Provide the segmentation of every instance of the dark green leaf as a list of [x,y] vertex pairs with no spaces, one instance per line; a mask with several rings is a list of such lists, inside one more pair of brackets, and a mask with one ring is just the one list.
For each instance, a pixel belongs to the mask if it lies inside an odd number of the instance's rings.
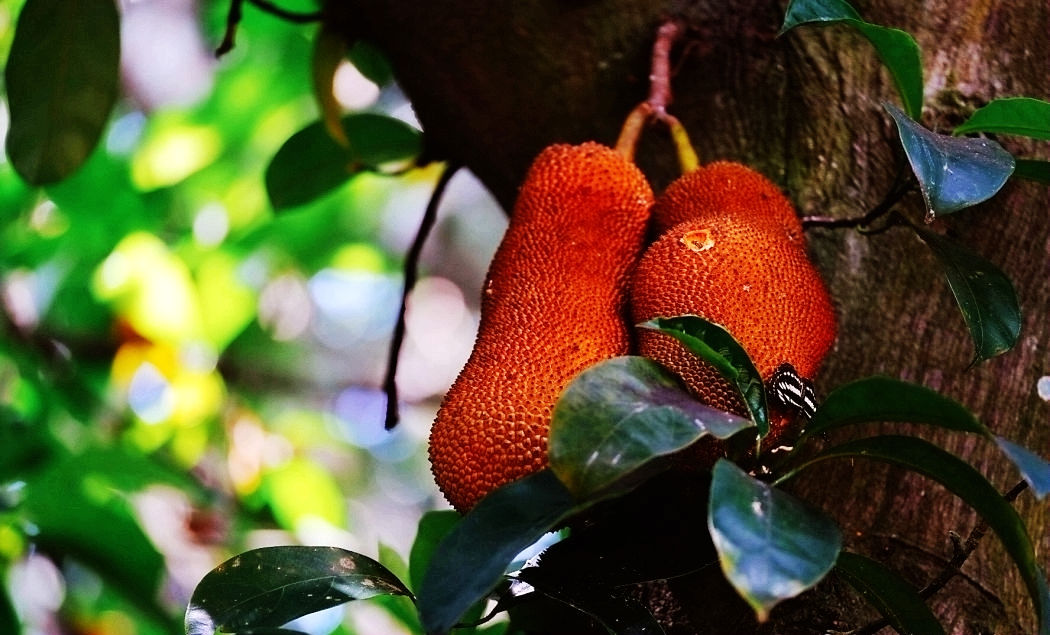
[[1015,163],[1015,169],[1012,176],[1045,184],[1050,185],[1050,161],[1023,159],[1017,159]]
[[15,635],[20,635],[22,632],[20,621],[4,585],[0,585],[0,632]]
[[841,547],[841,533],[833,521],[821,512],[811,509],[790,495],[751,477],[727,460],[721,458],[714,467],[709,506],[708,525],[724,573],[731,584],[754,609],[760,621],[765,621],[771,608],[782,600],[795,596],[816,584],[834,565]]
[[976,132],[985,132],[1024,136],[1039,139],[1050,139],[1050,103],[1038,99],[1022,97],[996,99],[974,112],[969,119],[955,129],[954,134],[958,135]]
[[765,389],[761,376],[743,347],[721,326],[694,315],[685,315],[674,317],[657,317],[638,326],[659,331],[678,339],[688,350],[709,363],[728,381],[738,389],[761,436],[765,436],[769,430],[768,414]]
[[611,635],[661,635],[665,632],[648,609],[637,600],[621,592],[611,591],[575,580],[570,583],[559,582],[540,574],[535,568],[522,570],[516,577],[532,586],[539,592],[590,616],[601,624]]
[[462,517],[459,513],[453,510],[438,510],[428,512],[423,515],[419,522],[416,536],[411,548],[409,558],[409,580],[412,590],[419,593],[424,574],[439,543],[460,521]]
[[393,81],[393,72],[389,62],[384,54],[373,45],[363,40],[358,40],[351,48],[348,54],[349,59],[362,75],[381,87],[386,85]]
[[39,185],[56,182],[70,175],[85,161],[97,143],[117,97],[120,53],[118,12],[114,0],[27,0],[20,15],[5,74],[11,121],[5,146],[16,171],[29,183]]
[[299,617],[348,602],[387,594],[410,595],[408,589],[384,567],[372,559],[357,553],[333,547],[284,546],[255,549],[231,558],[206,575],[196,587],[186,612],[185,623],[187,635],[211,635],[215,629],[226,632],[236,632],[257,628],[278,627]]
[[863,556],[843,551],[836,562],[835,571],[844,579],[885,617],[896,631],[902,635],[944,635],[944,629],[915,589],[898,575],[880,563]]
[[1027,448],[1002,437],[996,436],[995,439],[1003,453],[1015,464],[1022,476],[1030,485],[1037,499],[1041,500],[1050,493],[1050,463]]
[[806,428],[805,435],[810,436],[846,426],[863,423],[895,421],[926,424],[957,431],[976,433],[990,438],[990,432],[970,411],[957,402],[923,386],[886,377],[875,376],[859,380],[839,387],[828,395]]
[[980,138],[962,138],[939,134],[928,130],[891,104],[883,104],[896,123],[904,150],[921,189],[928,210],[927,219],[931,220],[938,214],[948,214],[983,202],[996,194],[1014,171],[1014,158],[993,140]]
[[787,8],[780,34],[800,25],[816,23],[843,23],[857,29],[873,46],[893,78],[906,112],[916,118],[920,117],[923,98],[923,85],[921,52],[914,38],[906,32],[865,22],[852,6],[843,0],[792,0]]
[[549,469],[540,471],[499,488],[481,500],[439,544],[424,575],[418,598],[421,621],[427,633],[445,633],[457,623],[468,609],[494,589],[502,577],[507,566],[519,552],[535,542],[575,511],[576,505],[570,493]]
[[1017,565],[1039,613],[1040,633],[1046,635],[1050,629],[1040,590],[1040,573],[1036,564],[1032,543],[1023,522],[1015,510],[979,472],[967,463],[926,441],[913,437],[889,435],[851,441],[822,451],[808,462],[780,479],[786,480],[812,464],[833,458],[849,458],[862,457],[894,464],[920,473],[940,483],[972,507],[998,536],[1007,552]]
[[918,234],[940,260],[949,285],[963,316],[975,345],[974,363],[999,355],[1011,349],[1018,339],[1022,323],[1021,311],[1012,282],[995,265],[956,243],[933,232],[917,229]]
[[753,424],[746,419],[705,406],[683,391],[673,376],[656,363],[645,358],[630,356],[611,359],[587,369],[571,382],[555,405],[549,435],[549,467],[579,500],[587,499],[640,469],[654,459],[674,453],[708,434],[725,439]]
[[265,179],[266,187],[271,203],[276,210],[282,210],[309,202],[345,182],[354,175],[363,171],[383,171],[393,165],[402,166],[416,157],[421,149],[421,133],[400,120],[378,114],[363,113],[344,116],[341,121],[350,147],[341,147],[327,131],[324,123],[318,121],[301,130],[288,139],[273,158],[266,171]]

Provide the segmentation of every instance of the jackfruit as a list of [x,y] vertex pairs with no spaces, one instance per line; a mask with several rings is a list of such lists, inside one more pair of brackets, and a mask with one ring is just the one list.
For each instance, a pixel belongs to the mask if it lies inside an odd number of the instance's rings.
[[626,320],[626,297],[631,271],[641,253],[654,194],[638,167],[616,152],[595,142],[576,146],[556,145],[545,149],[533,163],[520,190],[508,228],[490,266],[483,291],[479,332],[470,358],[443,400],[430,434],[429,451],[433,474],[441,491],[455,508],[464,512],[496,487],[544,468],[547,461],[547,437],[552,409],[563,388],[582,370],[602,360],[630,352],[631,336]]
[[[782,362],[791,363],[802,378],[811,379],[835,340],[836,322],[833,305],[821,276],[808,257],[800,223],[790,202],[764,176],[742,165],[720,162],[696,170],[675,181],[654,204],[653,219],[656,227],[670,226],[645,252],[633,276],[630,301],[633,321],[638,324],[655,317],[695,314],[725,327],[747,351],[765,382]],[[639,352],[671,369],[701,401],[723,410],[746,415],[746,407],[735,389],[711,366],[686,350],[677,340],[658,332],[645,330],[639,335]],[[783,442],[794,416],[786,409],[773,409],[767,448]]]

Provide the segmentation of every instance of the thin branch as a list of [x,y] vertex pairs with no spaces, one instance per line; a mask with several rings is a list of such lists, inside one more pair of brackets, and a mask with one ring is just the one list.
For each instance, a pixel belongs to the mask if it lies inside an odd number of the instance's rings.
[[386,396],[385,429],[392,430],[399,422],[398,393],[396,378],[399,357],[406,331],[406,317],[407,300],[418,278],[418,265],[422,250],[427,238],[435,223],[438,209],[449,181],[461,166],[454,163],[447,163],[437,182],[427,205],[416,236],[405,257],[404,268],[404,283],[400,307],[389,350],[387,369],[383,383],[383,390]]
[[304,13],[295,12],[280,7],[268,0],[247,0],[253,5],[263,11],[289,22],[301,24],[316,22],[323,20],[324,16],[324,11],[319,11]]
[[[952,578],[960,574],[963,565],[978,546],[981,540],[985,536],[989,529],[987,522],[980,518],[964,542],[959,535],[953,532],[950,534],[954,554],[938,575],[921,589],[917,594],[923,599],[928,599],[943,589]],[[873,635],[890,624],[885,617],[868,624],[861,628],[851,632],[850,635]],[[1023,479],[1003,495],[1004,500],[1011,503],[1029,486]]]
[[838,228],[854,228],[868,226],[880,218],[891,212],[894,208],[917,184],[910,176],[906,177],[899,170],[890,189],[881,202],[861,216],[848,218],[836,218],[825,216],[805,216],[801,220],[804,229],[818,227],[831,229]]
[[660,26],[653,48],[650,78],[650,91],[647,101],[651,107],[656,117],[661,118],[666,114],[666,108],[672,100],[672,95],[670,83],[671,74],[670,53],[674,43],[682,33],[682,24],[676,20],[669,20]]
[[[250,4],[265,12],[292,23],[302,24],[321,21],[325,14],[321,11],[306,13],[293,12],[280,7],[269,0],[247,0]],[[237,30],[243,15],[243,4],[245,0],[231,0],[230,6],[227,16],[225,33],[222,41],[215,51],[215,56],[218,58],[232,50],[235,44]]]
[[236,33],[243,14],[243,0],[231,0],[230,7],[227,16],[225,33],[222,41],[215,51],[216,59],[232,50],[235,44]]

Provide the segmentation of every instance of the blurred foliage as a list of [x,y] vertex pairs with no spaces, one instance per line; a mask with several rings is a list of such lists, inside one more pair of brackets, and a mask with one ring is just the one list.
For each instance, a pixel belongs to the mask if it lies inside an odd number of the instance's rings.
[[[309,67],[317,25],[293,25],[246,6],[234,50],[216,62],[212,54],[225,30],[228,2],[122,3],[122,92],[98,145],[74,174],[54,185],[31,187],[19,177],[7,156],[0,157],[0,583],[0,633],[178,634],[193,587],[217,563],[247,548],[298,542],[348,546],[376,556],[382,532],[384,559],[406,559],[416,518],[440,502],[420,449],[440,386],[413,391],[401,429],[382,432],[383,396],[375,387],[398,306],[402,244],[414,221],[385,218],[391,209],[422,214],[418,191],[429,189],[437,169],[408,169],[395,175],[349,174],[323,195],[277,217],[266,193],[265,170],[284,142],[319,119]],[[337,65],[334,94],[344,110],[401,117],[413,124],[410,110],[377,51],[356,47]],[[23,0],[0,4],[0,59],[6,63]],[[339,609],[336,617],[297,628],[312,633],[352,633],[361,620]],[[166,97],[135,78],[162,78]],[[314,2],[283,2],[291,10],[310,11]],[[4,95],[0,134],[10,125]],[[162,54],[142,48],[142,40],[167,48]],[[368,519],[398,518],[397,528]],[[166,56],[180,60],[174,67],[162,67]]]

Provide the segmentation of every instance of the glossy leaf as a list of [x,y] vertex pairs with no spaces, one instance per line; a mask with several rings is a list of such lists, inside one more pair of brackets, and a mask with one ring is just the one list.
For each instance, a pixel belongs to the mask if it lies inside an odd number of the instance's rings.
[[409,583],[414,592],[419,592],[425,572],[438,545],[452,530],[460,521],[462,517],[459,513],[453,510],[435,510],[425,513],[419,521],[416,535],[410,551],[409,560]]
[[535,542],[576,510],[576,504],[570,493],[550,470],[543,470],[499,488],[481,500],[439,544],[424,575],[418,596],[418,604],[422,623],[426,633],[446,633],[457,623],[470,607],[487,596],[503,577],[507,566],[519,552]]
[[1013,97],[993,100],[973,113],[966,121],[953,131],[957,135],[979,132],[1016,135],[1039,139],[1050,140],[1050,102],[1026,97]]
[[1015,164],[1014,177],[1025,179],[1048,185],[1050,185],[1050,161],[1026,159],[1016,159]]
[[887,110],[895,121],[906,156],[917,179],[927,206],[927,220],[931,220],[938,214],[949,214],[985,201],[998,192],[1014,170],[1014,158],[996,142],[990,139],[954,137],[931,132],[891,104],[884,104]]
[[641,357],[628,356],[613,358],[589,368],[574,379],[564,391],[553,411],[549,437],[549,461],[551,469],[578,499],[588,499],[658,458],[677,452],[709,433],[723,440],[752,425],[749,420],[705,406],[682,390],[673,376],[655,362]]
[[348,602],[387,594],[411,595],[403,583],[376,561],[357,553],[333,547],[284,546],[255,549],[231,558],[207,574],[196,587],[186,613],[185,622],[187,635],[211,635],[215,629],[225,632],[238,632],[255,628],[279,627],[296,618]]
[[923,85],[921,51],[911,35],[901,30],[879,26],[864,21],[852,6],[844,0],[792,0],[787,8],[780,34],[803,24],[824,23],[842,23],[857,29],[874,47],[881,60],[892,76],[906,111],[913,117],[918,118],[921,112],[923,97]]
[[924,440],[909,436],[887,435],[851,441],[822,451],[805,464],[780,479],[785,481],[812,464],[834,458],[867,458],[897,465],[924,475],[940,483],[972,507],[998,536],[1007,552],[1017,565],[1039,615],[1040,635],[1050,634],[1050,627],[1040,588],[1040,574],[1035,559],[1032,542],[1020,516],[987,479],[966,462]]
[[1021,311],[1013,284],[995,265],[956,243],[933,232],[917,229],[918,235],[931,249],[941,263],[950,288],[961,311],[975,346],[974,363],[1002,354],[1011,349],[1018,339],[1022,323]]
[[680,341],[688,350],[713,366],[727,381],[738,389],[761,436],[765,436],[769,430],[768,412],[765,389],[761,376],[745,350],[728,331],[721,326],[694,315],[685,315],[674,317],[659,317],[639,325],[640,327],[660,331]]
[[341,122],[350,147],[344,147],[334,140],[320,121],[313,123],[290,137],[278,151],[267,168],[265,178],[266,189],[272,205],[278,211],[307,203],[335,188],[359,172],[389,170],[391,166],[402,167],[414,159],[421,150],[421,135],[418,130],[399,120],[378,114],[361,113],[344,116]]
[[598,622],[612,635],[661,635],[665,632],[648,609],[636,599],[620,591],[611,591],[606,588],[587,584],[577,579],[569,582],[553,580],[535,569],[524,569],[516,577],[534,588],[538,592],[588,615]]
[[10,126],[6,141],[7,152],[18,174],[30,184],[41,185],[60,181],[74,172],[82,165],[97,144],[117,98],[120,54],[119,18],[114,0],[26,0],[20,15],[5,72],[5,79],[10,115]]
[[1013,462],[1032,489],[1037,499],[1041,500],[1050,494],[1050,463],[1037,454],[1025,447],[1002,437],[996,436],[995,440],[1004,454]]
[[788,494],[753,478],[725,459],[720,459],[714,467],[708,518],[709,531],[719,555],[719,560],[727,579],[756,612],[759,621],[765,621],[771,608],[781,601],[799,594],[819,582],[835,563],[841,547],[841,534],[834,521],[822,513],[807,506]]
[[851,425],[875,422],[907,422],[925,424],[953,430],[978,434],[990,438],[990,432],[970,411],[957,402],[923,386],[886,377],[875,376],[862,379],[837,388],[828,395],[804,431],[806,437]]
[[311,75],[315,99],[321,114],[321,120],[332,139],[345,148],[350,144],[341,121],[342,109],[334,93],[334,82],[337,69],[348,51],[346,39],[331,29],[321,26],[315,38],[311,64]]
[[857,554],[841,552],[835,566],[835,571],[875,608],[900,635],[943,635],[945,631],[934,614],[919,595],[916,589],[891,570],[878,562]]

